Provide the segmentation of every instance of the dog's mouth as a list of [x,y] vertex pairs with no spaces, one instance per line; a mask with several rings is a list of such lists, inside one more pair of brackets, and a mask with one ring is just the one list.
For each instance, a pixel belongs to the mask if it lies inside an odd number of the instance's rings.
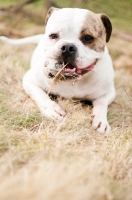
[[71,73],[69,74],[76,73],[78,75],[83,75],[88,72],[92,70],[93,70],[94,67],[97,61],[95,61],[95,62],[90,65],[90,66],[83,68],[79,68],[75,67],[71,64],[68,63],[65,67],[64,70],[65,73]]
[[64,76],[65,80],[72,80],[78,78],[79,78],[79,74],[76,73],[76,71],[77,67],[72,65],[72,64],[69,63],[65,65],[62,71],[62,75]]
[[58,71],[56,75],[55,75],[51,73],[49,75],[50,78],[54,78],[57,82],[57,80],[66,81],[70,80],[79,79],[85,74],[94,69],[95,66],[97,62],[97,58],[96,61],[87,67],[83,68],[76,68],[78,67],[70,63],[66,64],[67,65],[62,64],[62,66],[60,70]]

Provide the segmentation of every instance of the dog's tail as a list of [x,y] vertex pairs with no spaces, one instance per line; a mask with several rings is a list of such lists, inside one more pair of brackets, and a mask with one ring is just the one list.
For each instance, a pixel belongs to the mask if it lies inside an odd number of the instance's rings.
[[0,36],[0,40],[3,41],[4,41],[10,44],[14,45],[18,45],[31,44],[38,44],[38,43],[44,35],[45,34],[40,34],[38,35],[32,36],[20,39],[11,39],[4,36]]

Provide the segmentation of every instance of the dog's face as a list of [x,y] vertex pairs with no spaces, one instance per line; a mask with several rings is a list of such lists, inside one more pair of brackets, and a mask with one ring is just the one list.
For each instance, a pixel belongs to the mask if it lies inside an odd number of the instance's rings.
[[108,42],[110,38],[112,29],[111,23],[109,19],[106,15],[102,14],[96,14],[88,10],[82,9],[75,9],[67,8],[61,9],[51,8],[47,15],[46,21],[45,40],[44,48],[46,58],[44,66],[44,71],[48,77],[53,78],[60,70],[64,80],[70,80],[76,78],[85,74],[94,68],[99,59],[102,57],[105,47],[106,42]]

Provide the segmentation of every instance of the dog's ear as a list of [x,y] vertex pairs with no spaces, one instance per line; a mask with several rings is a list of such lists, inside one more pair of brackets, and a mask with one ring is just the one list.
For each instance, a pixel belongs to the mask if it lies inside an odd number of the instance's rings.
[[51,7],[48,11],[45,21],[45,25],[46,25],[49,18],[52,14],[53,12],[59,10],[59,8]]
[[103,14],[99,14],[101,19],[106,31],[106,42],[108,42],[110,38],[112,31],[112,25],[110,20],[107,15]]

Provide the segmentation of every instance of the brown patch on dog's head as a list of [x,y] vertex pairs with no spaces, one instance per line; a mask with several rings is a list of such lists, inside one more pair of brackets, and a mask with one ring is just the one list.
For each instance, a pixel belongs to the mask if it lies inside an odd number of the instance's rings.
[[48,11],[45,21],[45,25],[46,25],[49,18],[52,14],[53,12],[59,10],[59,8],[51,7]]
[[[112,27],[109,19],[106,15],[101,15],[103,14],[98,15],[90,11],[89,11],[86,17],[84,25],[82,28],[82,30],[79,38],[80,38],[81,41],[90,48],[98,52],[104,51],[106,41],[107,42],[108,42],[111,34]],[[92,40],[90,41],[92,42],[87,42],[85,43],[83,39],[86,37],[84,36],[89,36],[94,39]]]

